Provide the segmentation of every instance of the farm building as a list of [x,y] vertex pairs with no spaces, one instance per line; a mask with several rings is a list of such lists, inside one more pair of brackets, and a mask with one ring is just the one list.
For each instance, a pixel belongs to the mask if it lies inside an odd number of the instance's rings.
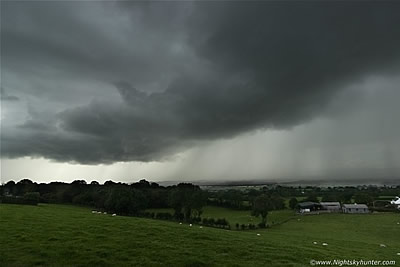
[[363,204],[344,204],[342,208],[344,214],[345,213],[369,213],[369,211],[367,205]]
[[331,212],[340,212],[341,210],[341,206],[340,202],[320,202],[321,208],[324,210]]
[[298,205],[297,206],[300,213],[306,213],[319,210],[321,209],[321,205],[319,203],[311,202],[301,202],[303,203],[298,203]]

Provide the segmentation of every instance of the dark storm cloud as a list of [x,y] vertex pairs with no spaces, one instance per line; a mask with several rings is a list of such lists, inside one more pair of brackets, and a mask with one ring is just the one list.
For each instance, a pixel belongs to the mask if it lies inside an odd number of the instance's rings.
[[0,89],[0,99],[6,101],[17,101],[20,99],[17,96],[9,95],[6,93],[4,88],[2,86]]
[[[175,43],[179,43],[182,35],[178,28],[164,24],[162,29],[151,24],[146,15],[141,9],[135,8],[130,17],[113,2],[92,2],[88,1],[78,2],[42,2],[8,2],[2,3],[1,17],[2,23],[2,65],[5,70],[18,74],[26,79],[32,76],[50,84],[48,88],[42,85],[23,92],[35,95],[42,94],[52,96],[52,100],[62,101],[70,96],[69,92],[73,92],[77,100],[88,91],[92,93],[99,93],[97,89],[68,88],[68,93],[59,88],[58,80],[68,85],[68,80],[72,82],[81,81],[101,81],[107,83],[121,80],[133,82],[147,89],[158,90],[160,83],[168,83],[180,70],[180,66],[188,61],[187,56],[175,49]],[[5,74],[3,80],[8,80]]]
[[[158,160],[198,141],[232,137],[250,130],[261,128],[287,128],[300,124],[324,113],[325,107],[338,92],[372,74],[398,74],[400,57],[400,17],[400,5],[393,2],[377,3],[345,2],[207,2],[185,3],[137,3],[123,2],[116,5],[104,5],[118,14],[128,15],[129,20],[124,23],[126,38],[115,40],[104,37],[105,31],[88,22],[98,19],[92,11],[86,20],[66,12],[57,20],[49,15],[53,9],[28,11],[44,14],[37,27],[44,27],[54,21],[72,34],[67,41],[58,35],[39,34],[36,29],[22,33],[15,31],[15,24],[9,23],[4,33],[6,60],[18,67],[18,62],[26,60],[21,55],[25,55],[34,62],[49,62],[68,72],[80,72],[106,81],[119,92],[123,102],[96,100],[87,105],[68,108],[57,115],[56,130],[28,131],[18,135],[11,131],[2,138],[4,155],[14,157],[29,155],[45,157],[61,161],[72,161],[84,163],[108,163],[116,161],[145,161]],[[146,84],[156,81],[163,91],[146,90]],[[32,123],[26,122],[24,129],[34,128]],[[24,49],[26,44],[33,48],[34,53]],[[82,45],[78,40],[90,42],[89,46]],[[132,46],[126,45],[126,41],[132,41]],[[14,21],[10,16],[5,22]],[[169,12],[161,12],[167,6]]]

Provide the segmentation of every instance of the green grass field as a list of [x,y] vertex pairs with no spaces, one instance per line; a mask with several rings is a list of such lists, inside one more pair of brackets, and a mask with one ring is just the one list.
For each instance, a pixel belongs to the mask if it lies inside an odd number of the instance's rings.
[[[340,214],[329,214],[310,216],[298,216],[292,220],[265,230],[245,231],[231,231],[205,227],[183,225],[173,222],[99,214],[92,214],[89,208],[60,205],[50,205],[28,206],[0,204],[0,266],[184,266],[309,266],[310,259],[323,260],[338,259],[395,260],[400,264],[400,224],[400,216],[395,214],[346,215]],[[329,246],[322,246],[321,242],[326,242]],[[384,248],[379,244],[386,244]]]

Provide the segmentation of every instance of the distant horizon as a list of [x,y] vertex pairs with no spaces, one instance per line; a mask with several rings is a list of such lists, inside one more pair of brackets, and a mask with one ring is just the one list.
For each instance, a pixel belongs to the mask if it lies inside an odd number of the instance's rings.
[[45,182],[40,182],[25,176],[24,178],[18,179],[8,179],[5,183],[4,181],[0,184],[5,184],[12,180],[16,183],[22,180],[27,179],[35,183],[66,183],[70,183],[78,180],[82,180],[89,184],[94,181],[103,184],[108,181],[111,181],[117,183],[123,183],[127,184],[136,183],[141,180],[145,180],[151,183],[156,183],[163,186],[175,185],[181,183],[191,183],[196,185],[209,187],[218,186],[224,187],[225,186],[231,187],[238,186],[253,186],[276,185],[292,187],[297,186],[318,186],[322,187],[337,186],[396,186],[400,185],[400,178],[369,178],[339,179],[329,179],[331,180],[323,179],[305,179],[301,180],[291,179],[284,180],[276,179],[265,179],[243,180],[199,180],[164,180],[158,181],[143,177],[136,180],[126,181],[121,181],[114,179],[105,179],[103,182],[95,179],[88,180],[83,178],[79,178],[66,181],[64,180],[49,180]]

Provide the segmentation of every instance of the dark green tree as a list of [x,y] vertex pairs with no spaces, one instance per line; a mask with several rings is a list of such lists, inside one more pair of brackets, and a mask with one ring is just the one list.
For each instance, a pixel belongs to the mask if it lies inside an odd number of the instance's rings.
[[298,203],[298,200],[297,199],[293,197],[293,199],[292,197],[289,201],[289,206],[291,209],[295,209]]
[[111,212],[114,212],[125,215],[133,215],[146,208],[146,201],[143,194],[139,191],[132,189],[127,186],[118,186],[113,188],[109,194],[107,199],[104,204],[106,209]]
[[315,193],[311,193],[306,199],[305,201],[315,202],[319,202],[317,195]]
[[372,196],[367,193],[363,193],[358,193],[354,195],[354,202],[358,204],[365,204],[369,206],[372,206],[374,199]]
[[267,216],[269,211],[273,209],[273,203],[270,197],[269,197],[265,194],[264,194],[255,198],[254,200],[252,212],[252,215],[257,216],[255,217],[261,216],[262,221],[260,222],[264,225],[266,224],[267,220]]
[[340,201],[339,197],[337,195],[333,194],[327,194],[329,195],[325,195],[323,196],[321,201],[324,202],[336,202]]
[[202,212],[202,207],[206,204],[207,198],[206,193],[202,191],[199,187],[189,183],[180,183],[170,191],[169,198],[169,204],[174,210],[174,216],[178,219],[183,218],[188,221],[193,217],[199,217]]
[[273,210],[280,210],[285,208],[285,202],[283,198],[278,194],[277,193],[273,193],[270,198]]
[[351,203],[351,201],[353,197],[353,193],[351,191],[347,191],[343,193],[340,196],[340,201],[343,203]]

